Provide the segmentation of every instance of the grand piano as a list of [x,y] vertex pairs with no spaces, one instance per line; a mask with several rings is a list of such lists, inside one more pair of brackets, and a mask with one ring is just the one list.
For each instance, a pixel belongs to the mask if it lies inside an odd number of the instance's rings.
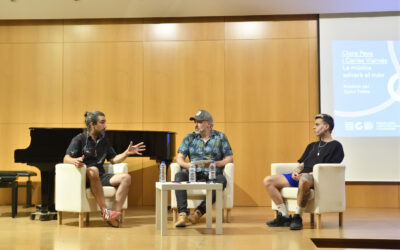
[[[83,128],[48,128],[30,127],[31,142],[28,148],[24,149],[16,149],[14,153],[14,159],[16,163],[24,163],[39,168],[41,175],[41,193],[42,197],[41,212],[40,220],[48,220],[48,216],[44,216],[50,212],[55,212],[54,196],[55,188],[54,182],[55,178],[55,164],[62,162],[67,148],[73,137],[82,132]],[[153,131],[138,131],[116,130],[107,130],[106,133],[107,138],[115,150],[117,154],[122,153],[127,147],[132,140],[134,145],[142,141],[146,146],[146,151],[144,151],[142,156],[135,155],[131,157],[150,157],[158,162],[165,161],[169,165],[175,155],[175,132]]]

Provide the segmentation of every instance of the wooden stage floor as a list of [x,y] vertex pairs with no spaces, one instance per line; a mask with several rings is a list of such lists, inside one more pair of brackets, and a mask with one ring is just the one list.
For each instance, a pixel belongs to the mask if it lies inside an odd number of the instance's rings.
[[[344,227],[338,228],[338,214],[322,214],[322,229],[310,228],[308,213],[303,216],[304,223],[304,229],[300,231],[291,231],[287,228],[268,228],[264,222],[274,218],[274,212],[268,207],[235,207],[232,211],[232,223],[224,223],[224,235],[215,235],[215,229],[205,229],[205,217],[200,224],[182,229],[173,228],[171,214],[169,220],[169,236],[160,236],[160,232],[155,229],[154,207],[129,208],[123,228],[112,228],[102,221],[98,213],[92,213],[89,228],[78,228],[78,218],[76,214],[68,213],[63,216],[63,225],[57,225],[56,221],[47,221],[29,220],[29,214],[34,208],[26,209],[19,207],[17,218],[11,218],[11,206],[0,206],[0,249],[55,249],[59,250],[84,249],[109,249],[114,250],[129,249],[280,249],[298,250],[303,249],[322,249],[315,246],[310,238],[322,238],[395,239],[400,240],[400,209],[383,209],[349,208],[344,214]],[[328,249],[341,249],[339,248],[324,248]]]

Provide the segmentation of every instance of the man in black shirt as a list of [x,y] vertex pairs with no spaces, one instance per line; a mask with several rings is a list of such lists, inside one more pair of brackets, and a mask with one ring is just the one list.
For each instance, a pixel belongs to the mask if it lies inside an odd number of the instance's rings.
[[[133,146],[132,140],[127,149],[122,153],[117,155],[104,134],[106,127],[106,121],[104,113],[97,111],[85,112],[85,122],[87,127],[86,131],[74,137],[71,142],[66,152],[64,159],[64,163],[74,164],[78,168],[86,166],[87,168],[86,172],[87,180],[90,184],[91,190],[102,212],[102,218],[112,226],[119,227],[119,218],[122,207],[126,199],[129,189],[131,181],[130,175],[126,173],[118,174],[106,174],[103,165],[106,159],[113,164],[123,162],[127,156],[136,154],[141,155],[145,148],[143,142]],[[112,210],[106,207],[104,196],[104,192],[102,186],[113,186],[117,187],[116,195],[116,199]]]
[[[315,123],[313,128],[316,135],[321,140],[309,144],[301,157],[298,161],[300,164],[293,173],[280,175],[267,176],[264,180],[264,185],[271,198],[277,206],[279,212],[277,218],[266,223],[269,227],[290,226],[290,230],[298,230],[302,229],[302,221],[301,214],[304,209],[311,194],[310,189],[314,187],[313,170],[314,165],[320,163],[338,163],[342,162],[344,155],[343,149],[341,144],[332,138],[331,133],[334,127],[334,120],[330,115],[324,114],[320,114],[315,117]],[[285,187],[298,187],[297,202],[297,207],[294,217],[289,216],[287,208],[281,195],[280,190]]]

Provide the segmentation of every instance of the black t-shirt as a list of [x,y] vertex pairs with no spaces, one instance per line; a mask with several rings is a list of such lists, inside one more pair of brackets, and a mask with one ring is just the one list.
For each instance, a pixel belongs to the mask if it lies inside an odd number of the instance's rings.
[[306,173],[313,172],[313,168],[315,164],[322,163],[341,163],[344,157],[344,153],[343,148],[340,142],[334,140],[327,143],[320,141],[310,143],[301,157],[298,161],[300,163],[304,162],[304,168],[300,173]]
[[66,154],[74,158],[81,157],[79,156],[85,155],[84,162],[87,166],[97,166],[101,174],[105,172],[103,166],[105,159],[110,160],[114,158],[117,154],[108,141],[106,137],[100,136],[95,142],[88,132],[83,132],[74,137],[71,142],[66,152]]

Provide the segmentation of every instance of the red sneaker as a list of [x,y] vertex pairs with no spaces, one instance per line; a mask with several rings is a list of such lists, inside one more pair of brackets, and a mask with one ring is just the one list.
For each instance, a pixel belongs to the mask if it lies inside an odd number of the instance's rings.
[[104,209],[103,213],[102,214],[103,219],[106,221],[111,221],[116,219],[120,216],[120,212],[118,212],[108,209]]

